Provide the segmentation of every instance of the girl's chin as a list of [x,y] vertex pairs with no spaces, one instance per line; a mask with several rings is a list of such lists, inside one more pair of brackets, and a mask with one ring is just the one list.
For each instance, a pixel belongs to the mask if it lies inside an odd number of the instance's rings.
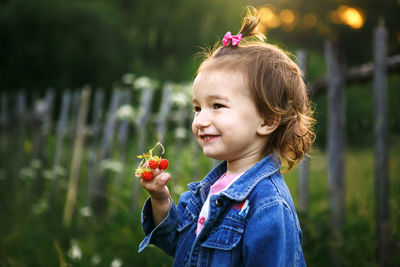
[[225,158],[223,153],[219,153],[215,151],[212,151],[208,149],[203,148],[203,153],[206,157],[211,158],[217,160],[224,160],[224,158]]

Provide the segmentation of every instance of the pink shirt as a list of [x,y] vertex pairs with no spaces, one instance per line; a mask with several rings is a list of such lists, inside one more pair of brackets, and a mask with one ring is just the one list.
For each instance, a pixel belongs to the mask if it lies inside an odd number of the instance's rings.
[[220,193],[227,188],[241,176],[241,173],[237,174],[228,175],[227,176],[225,172],[210,188],[210,190],[207,198],[200,212],[199,217],[197,224],[196,235],[198,235],[203,227],[208,217],[210,203],[209,205],[210,197],[211,195],[215,195]]

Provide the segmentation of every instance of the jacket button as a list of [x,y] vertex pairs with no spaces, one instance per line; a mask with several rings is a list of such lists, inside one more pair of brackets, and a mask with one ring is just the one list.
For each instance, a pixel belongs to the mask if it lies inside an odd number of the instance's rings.
[[218,198],[217,198],[215,202],[216,206],[218,207],[222,207],[223,205],[223,203],[222,199]]

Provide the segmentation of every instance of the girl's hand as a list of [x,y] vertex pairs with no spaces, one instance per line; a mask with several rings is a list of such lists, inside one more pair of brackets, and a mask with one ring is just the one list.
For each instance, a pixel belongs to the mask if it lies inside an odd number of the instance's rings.
[[145,180],[142,178],[140,178],[140,183],[144,189],[148,191],[151,196],[152,200],[152,201],[156,201],[160,203],[164,203],[168,202],[169,204],[169,190],[167,186],[168,182],[171,178],[170,174],[163,171],[157,168],[158,169],[151,170],[153,174],[153,179],[149,180]]
[[151,199],[153,218],[153,222],[155,226],[159,225],[166,217],[171,206],[171,203],[169,195],[169,190],[167,184],[171,177],[169,173],[164,172],[158,168],[150,171],[154,174],[154,178],[150,180],[146,180],[140,177],[140,183],[144,189],[148,191],[151,196],[150,201]]
[[169,190],[167,184],[171,177],[169,173],[162,172],[167,169],[169,164],[167,159],[164,159],[153,154],[153,152],[159,145],[162,150],[161,155],[166,151],[160,142],[156,142],[158,143],[147,153],[137,156],[142,160],[139,165],[134,174],[140,179],[140,183],[144,189],[148,191],[151,196],[150,200],[152,205],[153,221],[155,226],[162,222],[167,215],[172,203],[171,202],[169,194]]

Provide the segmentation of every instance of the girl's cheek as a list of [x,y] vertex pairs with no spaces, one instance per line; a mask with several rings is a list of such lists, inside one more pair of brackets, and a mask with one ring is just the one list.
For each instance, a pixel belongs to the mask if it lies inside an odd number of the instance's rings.
[[195,128],[194,119],[192,122],[192,132],[194,136],[196,136],[197,130],[196,126]]

